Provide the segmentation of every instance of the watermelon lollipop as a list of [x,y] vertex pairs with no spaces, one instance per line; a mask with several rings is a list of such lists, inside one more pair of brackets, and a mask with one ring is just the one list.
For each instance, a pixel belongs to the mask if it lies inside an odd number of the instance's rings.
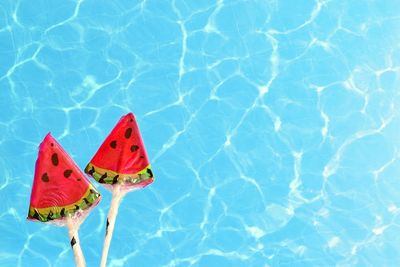
[[120,202],[126,192],[145,187],[154,181],[153,175],[147,154],[133,113],[129,113],[122,117],[100,147],[90,162],[85,169],[85,172],[112,191],[113,195],[107,221],[106,235],[103,250],[101,266],[105,266],[119,205]]
[[85,266],[83,255],[79,244],[79,240],[77,232],[80,224],[88,213],[90,209],[97,205],[101,198],[99,193],[86,177],[73,160],[64,150],[58,142],[48,133],[40,145],[37,159],[28,215],[28,219],[45,223],[49,223],[68,227],[71,240],[71,245],[75,255],[76,262],[78,266]]
[[129,190],[142,188],[153,182],[153,176],[147,154],[133,113],[129,113],[121,118],[120,120],[100,147],[90,162],[85,169],[85,172],[110,189],[113,189],[112,185],[118,184],[124,189]]

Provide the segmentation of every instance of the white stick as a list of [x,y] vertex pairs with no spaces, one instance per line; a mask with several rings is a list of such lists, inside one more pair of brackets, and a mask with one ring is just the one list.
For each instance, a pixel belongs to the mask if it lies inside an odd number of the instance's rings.
[[78,267],[84,267],[86,266],[84,257],[81,249],[79,240],[78,231],[79,225],[74,225],[74,223],[70,217],[67,217],[67,223],[71,246],[74,253],[76,265]]
[[101,262],[100,267],[106,267],[108,253],[112,237],[116,219],[120,202],[124,194],[121,190],[120,185],[116,184],[113,189],[111,204],[108,215],[106,228],[106,232],[103,249]]

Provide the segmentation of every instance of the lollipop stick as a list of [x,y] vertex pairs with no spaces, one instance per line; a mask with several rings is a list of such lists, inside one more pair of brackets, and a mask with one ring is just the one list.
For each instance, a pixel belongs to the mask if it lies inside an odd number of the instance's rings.
[[78,267],[84,267],[86,266],[84,257],[81,249],[79,240],[78,231],[79,225],[75,225],[71,218],[69,217],[68,216],[67,221],[68,231],[70,239],[70,243],[74,253],[76,265]]
[[116,217],[118,213],[118,210],[120,202],[124,194],[121,190],[120,185],[115,185],[113,189],[112,196],[111,204],[108,215],[106,228],[106,232],[103,249],[101,262],[100,266],[105,267],[107,262],[108,253],[112,237],[115,224]]

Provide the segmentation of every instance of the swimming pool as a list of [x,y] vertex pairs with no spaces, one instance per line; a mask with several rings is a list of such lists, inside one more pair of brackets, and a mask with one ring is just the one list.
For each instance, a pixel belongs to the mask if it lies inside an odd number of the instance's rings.
[[[122,113],[133,111],[139,123],[156,179],[151,186],[126,196],[121,205],[110,253],[109,266],[393,266],[400,262],[399,249],[400,180],[399,127],[400,14],[397,1],[241,1],[216,0],[212,1],[37,1],[2,1],[0,8],[0,266],[74,266],[73,257],[65,229],[26,221],[38,144],[49,130],[83,169]],[[100,259],[106,218],[111,194],[98,185],[104,199],[81,226],[80,238],[88,266],[98,266]]]

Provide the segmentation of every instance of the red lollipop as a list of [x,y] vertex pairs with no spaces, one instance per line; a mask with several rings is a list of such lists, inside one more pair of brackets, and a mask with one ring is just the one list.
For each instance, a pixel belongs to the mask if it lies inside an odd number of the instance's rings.
[[78,266],[85,266],[85,263],[79,242],[78,231],[80,225],[91,209],[98,204],[101,198],[100,194],[85,175],[79,168],[73,160],[64,150],[58,142],[48,133],[40,145],[37,159],[28,215],[28,219],[68,227],[72,247],[75,255],[75,259]]

